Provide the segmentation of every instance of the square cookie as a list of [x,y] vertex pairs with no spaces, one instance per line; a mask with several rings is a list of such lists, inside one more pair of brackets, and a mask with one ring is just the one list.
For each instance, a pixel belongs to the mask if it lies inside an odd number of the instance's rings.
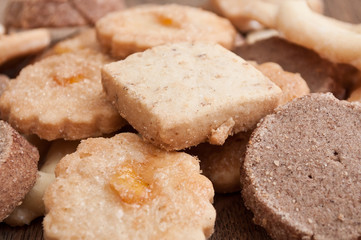
[[122,61],[105,65],[102,70],[102,80],[103,86],[108,96],[123,117],[150,142],[166,150],[180,150],[207,141],[213,144],[222,144],[229,135],[252,128],[264,116],[270,113],[277,105],[282,91],[265,76],[241,58],[217,44],[192,43],[178,43],[155,47],[144,52],[134,54]]

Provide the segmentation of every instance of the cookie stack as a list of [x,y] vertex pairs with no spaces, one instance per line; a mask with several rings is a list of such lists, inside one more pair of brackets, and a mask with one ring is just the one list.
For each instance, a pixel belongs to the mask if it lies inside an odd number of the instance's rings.
[[[198,8],[173,4],[163,5],[143,5],[111,13],[101,18],[91,13],[95,27],[55,44],[39,54],[31,64],[24,67],[15,79],[5,81],[5,89],[0,98],[0,113],[4,126],[12,127],[26,136],[34,135],[41,139],[37,146],[51,145],[49,150],[41,151],[40,156],[44,162],[37,171],[38,156],[28,153],[32,168],[24,161],[25,157],[14,155],[17,163],[12,166],[3,165],[7,187],[0,196],[4,204],[2,217],[9,225],[27,224],[45,211],[44,230],[46,239],[204,239],[213,235],[216,213],[212,205],[214,193],[242,192],[245,205],[253,212],[255,224],[262,225],[273,239],[357,239],[360,234],[361,153],[357,146],[361,143],[360,104],[340,100],[359,100],[360,66],[358,62],[357,33],[359,27],[322,16],[322,1],[235,1],[213,0],[214,8],[228,19]],[[356,48],[354,55],[339,41],[330,40],[331,52],[325,52],[325,44],[315,41],[322,38],[304,17],[312,19],[325,27],[335,27],[336,31],[345,33]],[[243,38],[234,26],[244,33],[257,28],[274,28],[277,36],[254,38],[250,41],[236,41]],[[33,176],[21,184],[10,186],[9,173],[17,168],[17,164],[32,172],[23,176]],[[3,147],[12,157],[12,139],[8,137]],[[296,39],[294,29],[303,26],[302,37]],[[88,19],[86,11],[74,0],[75,7]],[[22,152],[33,152],[35,148],[28,145]],[[67,4],[72,1],[54,2],[46,4]],[[3,130],[5,137],[16,130]],[[286,25],[291,11],[294,19]],[[6,163],[15,162],[9,157],[4,157]],[[15,193],[9,197],[5,198],[5,192]],[[26,12],[27,6],[24,1],[22,13]],[[14,210],[23,198],[24,203]],[[114,1],[109,1],[106,10]],[[338,48],[344,49],[343,56]]]

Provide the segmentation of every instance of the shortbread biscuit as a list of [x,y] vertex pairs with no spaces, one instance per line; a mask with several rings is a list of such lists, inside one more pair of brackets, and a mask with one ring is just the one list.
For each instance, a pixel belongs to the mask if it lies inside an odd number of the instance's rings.
[[169,152],[158,149],[152,145],[144,142],[138,135],[130,133],[123,133],[109,139],[104,138],[88,139],[81,142],[76,152],[67,156],[61,160],[56,169],[56,181],[47,190],[44,198],[46,208],[48,212],[44,220],[44,231],[47,239],[205,239],[212,234],[215,221],[215,210],[211,204],[214,194],[211,182],[200,173],[198,160],[185,153]]
[[14,58],[28,55],[40,52],[50,45],[50,36],[48,31],[44,29],[38,29],[36,30],[31,30],[13,34],[9,35],[5,35],[0,38],[0,65]]
[[279,102],[279,105],[282,105],[294,99],[295,98],[300,97],[306,95],[310,93],[309,87],[303,78],[298,74],[288,72],[283,70],[281,66],[275,63],[269,62],[257,66],[255,67],[259,70],[273,82],[282,90],[282,96]]
[[162,148],[169,150],[178,150],[196,145],[207,140],[214,144],[223,144],[228,135],[250,129],[264,116],[273,111],[281,95],[281,90],[273,83],[251,65],[233,53],[216,44],[201,44],[181,43],[179,44],[170,44],[156,47],[141,53],[133,54],[125,60],[105,65],[102,72],[102,83],[109,98],[116,106],[121,114],[145,139]]
[[210,179],[217,193],[228,193],[235,192],[240,190],[240,169],[243,162],[247,144],[252,131],[247,132],[241,132],[228,138],[222,146],[217,146],[206,143],[203,143],[188,150],[187,153],[197,156],[200,160],[200,166],[203,174]]
[[30,224],[32,220],[45,214],[45,208],[43,200],[43,196],[47,188],[55,179],[55,168],[57,164],[62,158],[68,154],[75,152],[78,145],[80,141],[73,141],[55,140],[51,145],[47,154],[46,153],[45,162],[41,168],[38,172],[38,177],[34,186],[27,194],[21,204],[22,205],[17,206],[13,212],[4,220],[5,223],[12,226],[21,226],[25,224]]
[[[229,19],[240,31],[245,32],[252,30],[257,30],[263,28],[263,25],[267,27],[271,27],[275,25],[275,20],[277,12],[278,5],[286,0],[211,0],[212,5],[216,12],[225,17]],[[307,0],[308,5],[315,11],[321,13],[323,12],[323,0]]]
[[[216,146],[205,143],[199,145],[192,148],[187,152],[198,157],[200,160],[201,169],[203,174],[209,178],[212,182],[216,192],[221,193],[228,193],[238,191],[240,190],[240,169],[243,163],[246,146],[252,131],[238,133],[234,136],[228,138],[222,146]],[[282,96],[278,104],[281,105],[293,100],[295,98],[303,96],[309,93],[309,89],[306,83],[299,75],[283,71],[279,65],[274,63],[266,63],[256,66],[261,72],[282,89]]]
[[104,133],[110,133],[122,127],[126,123],[119,115],[114,107],[107,100],[101,84],[101,76],[100,69],[102,65],[109,62],[109,59],[101,54],[87,50],[70,53],[50,57],[38,62],[23,69],[18,77],[10,82],[9,86],[0,98],[0,108],[2,118],[7,120],[17,129],[21,132],[27,134],[36,134],[41,138],[48,140],[52,140],[62,138],[69,140],[79,139],[94,136],[99,136]]
[[36,148],[29,144],[26,139],[17,132],[7,123],[3,121],[0,121],[0,134],[1,138],[0,145],[0,201],[0,222],[12,212],[16,206],[20,204],[26,193],[31,189],[35,182],[37,175],[37,166],[39,158],[39,154]]
[[277,113],[266,116],[253,133],[248,146],[241,176],[243,187],[243,196],[246,206],[253,211],[255,222],[265,228],[274,239],[358,239],[361,231],[360,219],[361,213],[361,184],[360,180],[361,166],[360,161],[361,151],[360,147],[361,141],[361,106],[344,101],[339,101],[330,94],[313,94],[298,99],[276,109]]
[[59,27],[80,26],[90,24],[94,24],[99,18],[112,11],[120,10],[124,8],[124,0],[111,0],[103,1],[93,0],[89,1],[81,0],[10,0],[5,13],[5,23],[8,27],[23,28],[54,27]]
[[[247,60],[255,61],[260,64],[267,62],[273,62],[277,63],[286,71],[296,73],[300,73],[302,78],[307,82],[311,92],[332,92],[338,99],[344,99],[346,90],[341,83],[354,80],[346,80],[352,77],[348,74],[345,74],[343,65],[335,64],[325,59],[321,58],[318,54],[313,51],[291,43],[278,37],[273,37],[265,40],[258,41],[253,44],[246,44],[236,49],[235,52],[243,58]],[[346,69],[350,72],[354,73],[351,66]]]
[[232,48],[234,44],[236,34],[235,30],[229,21],[218,16],[213,13],[192,7],[172,4],[170,5],[148,5],[131,8],[123,11],[112,13],[99,20],[96,25],[97,35],[100,42],[106,49],[110,50],[113,57],[119,58],[123,58],[132,53],[142,51],[152,47],[168,43],[183,42],[195,42],[200,41],[210,43],[217,43],[228,49]]

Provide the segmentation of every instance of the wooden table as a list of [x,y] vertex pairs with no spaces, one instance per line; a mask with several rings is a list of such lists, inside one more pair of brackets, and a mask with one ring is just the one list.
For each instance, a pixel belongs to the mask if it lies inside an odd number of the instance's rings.
[[[214,203],[217,213],[215,232],[211,238],[213,240],[244,239],[271,239],[261,227],[257,226],[252,223],[252,213],[245,209],[239,192],[234,194],[222,195],[216,195]],[[325,14],[346,21],[357,23],[361,22],[361,0],[325,0]],[[0,224],[0,240],[27,239],[31,239],[38,240],[43,239],[42,224],[41,226],[42,221],[41,217],[28,226],[12,228],[4,224]],[[133,6],[137,4],[144,3],[159,2],[157,3],[175,2],[187,4],[195,6],[200,6],[205,4],[207,0],[180,0],[176,1],[156,0],[128,0],[128,6]],[[0,0],[0,20],[1,18],[1,10],[5,0]]]

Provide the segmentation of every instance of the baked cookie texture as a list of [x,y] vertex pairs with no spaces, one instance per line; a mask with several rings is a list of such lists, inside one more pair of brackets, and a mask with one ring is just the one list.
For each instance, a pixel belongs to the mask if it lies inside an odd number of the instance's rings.
[[121,133],[112,138],[91,138],[82,141],[75,153],[68,155],[60,161],[56,169],[56,181],[47,190],[44,197],[47,214],[44,220],[44,228],[46,239],[205,239],[212,234],[215,221],[215,210],[211,204],[214,194],[211,182],[205,177],[200,174],[199,164],[198,160],[185,153],[163,151],[145,142],[137,134],[127,133]]
[[1,120],[0,121],[0,182],[1,186],[0,191],[0,222],[4,219],[19,205],[26,194],[33,186],[37,177],[37,166],[39,158],[39,154],[36,148],[34,147],[23,137],[7,123]]
[[90,50],[86,50],[73,53],[68,53],[47,58],[28,66],[22,70],[18,77],[10,82],[9,86],[1,96],[0,103],[1,117],[6,120],[15,128],[21,132],[27,134],[36,134],[41,138],[48,140],[52,140],[62,138],[69,140],[79,139],[94,136],[99,136],[105,133],[113,132],[121,128],[126,123],[119,115],[114,107],[107,100],[101,84],[101,76],[100,69],[103,64],[111,62],[106,56]]
[[210,43],[217,43],[228,49],[233,48],[236,35],[236,31],[230,22],[226,19],[220,17],[213,13],[197,8],[173,4],[166,5],[144,5],[109,14],[98,21],[96,25],[97,35],[101,45],[110,51],[113,57],[121,59],[135,52],[140,52],[152,47],[169,43],[184,42],[196,42],[198,41]]
[[[240,182],[240,170],[243,163],[247,145],[253,129],[247,132],[241,132],[229,137],[222,146],[217,146],[206,143],[203,143],[189,149],[187,152],[198,157],[200,160],[201,169],[203,174],[211,180],[215,190],[218,193],[227,193],[239,191],[241,189]],[[281,98],[278,104],[282,105],[298,97],[301,97],[309,93],[309,89],[305,81],[299,76],[301,75],[284,71],[277,63],[266,63],[259,65],[251,63],[266,76],[277,85],[281,88],[282,92]]]
[[248,146],[241,176],[243,187],[242,193],[246,206],[252,210],[255,222],[265,228],[274,239],[356,239],[360,238],[361,226],[360,221],[361,209],[360,205],[361,187],[360,177],[361,171],[361,151],[360,147],[361,139],[361,109],[360,105],[338,100],[330,94],[312,94],[293,101],[276,109],[276,113],[266,116],[253,133]]
[[166,150],[180,150],[207,141],[213,144],[221,145],[229,135],[252,128],[264,116],[272,112],[277,105],[282,93],[279,88],[251,65],[233,53],[216,44],[202,44],[180,43],[160,46],[153,48],[142,53],[137,53],[130,56],[125,60],[105,65],[102,71],[102,82],[108,97],[115,105],[122,116],[148,141]]
[[124,0],[10,0],[5,12],[5,23],[7,27],[24,28],[53,27],[62,27],[79,26],[91,24],[95,24],[96,21],[103,16],[112,11],[120,10],[125,8]]
[[218,146],[207,143],[203,143],[187,150],[187,153],[196,156],[200,159],[200,165],[203,175],[210,179],[214,187],[215,193],[228,193],[240,191],[240,170],[243,163],[247,144],[252,131],[247,132],[241,132],[228,138],[222,146]]
[[355,68],[349,65],[343,64],[335,64],[321,57],[316,53],[301,46],[296,45],[278,37],[273,37],[262,41],[258,41],[253,44],[247,44],[240,47],[235,50],[238,55],[247,60],[255,61],[260,64],[267,62],[273,62],[277,63],[286,71],[296,73],[300,73],[310,88],[311,92],[323,92],[321,93],[332,92],[338,99],[344,99],[346,94],[344,86],[352,84],[356,81],[359,81],[358,78],[359,71]]

